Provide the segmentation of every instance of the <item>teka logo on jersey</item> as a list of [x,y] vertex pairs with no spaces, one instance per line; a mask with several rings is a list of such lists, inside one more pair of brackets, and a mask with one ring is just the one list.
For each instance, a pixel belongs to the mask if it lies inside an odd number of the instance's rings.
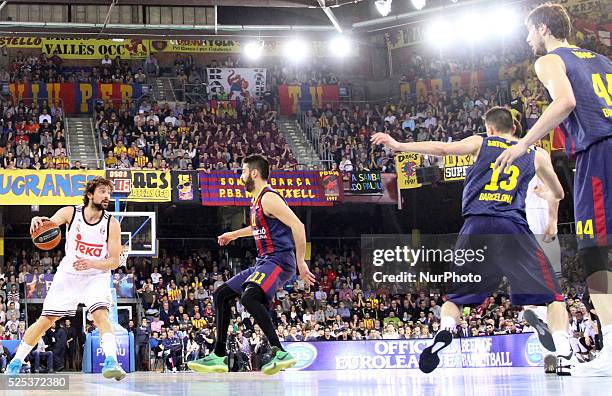
[[89,256],[97,257],[101,257],[103,245],[101,244],[93,244],[81,241],[81,234],[77,234],[76,239],[76,252]]

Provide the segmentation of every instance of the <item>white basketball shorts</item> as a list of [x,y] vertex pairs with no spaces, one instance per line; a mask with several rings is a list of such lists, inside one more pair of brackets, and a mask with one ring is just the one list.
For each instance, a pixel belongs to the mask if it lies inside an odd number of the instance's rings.
[[60,317],[69,316],[74,316],[80,303],[84,304],[90,313],[100,308],[105,308],[110,309],[112,301],[112,297],[110,289],[110,273],[89,275],[83,274],[73,274],[62,271],[58,271],[54,277],[43,304],[42,316],[56,316]]

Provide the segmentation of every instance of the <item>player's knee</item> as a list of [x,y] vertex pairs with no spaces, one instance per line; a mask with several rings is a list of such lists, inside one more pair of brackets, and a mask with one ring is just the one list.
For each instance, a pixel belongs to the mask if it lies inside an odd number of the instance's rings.
[[265,304],[265,294],[261,288],[253,284],[249,284],[245,289],[240,299],[241,304],[248,310],[255,304],[259,303],[260,304]]
[[218,287],[213,293],[213,301],[218,302],[219,302],[236,297],[236,293],[225,283],[224,283]]
[[99,308],[92,312],[91,313],[94,323],[98,328],[101,323],[104,323],[109,320],[108,309],[104,308]]
[[41,316],[38,320],[38,322],[48,329],[60,318],[56,316]]
[[584,274],[588,282],[591,283],[592,275],[598,272],[612,271],[612,264],[608,259],[608,255],[610,251],[610,247],[588,247],[581,249],[578,253],[578,260],[584,270]]

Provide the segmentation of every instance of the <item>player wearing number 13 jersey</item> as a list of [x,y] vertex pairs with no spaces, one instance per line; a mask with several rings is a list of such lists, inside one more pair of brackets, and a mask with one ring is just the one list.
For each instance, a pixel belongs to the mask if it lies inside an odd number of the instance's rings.
[[495,163],[503,169],[510,165],[526,151],[528,147],[549,133],[551,129],[559,125],[565,134],[567,154],[576,156],[576,165],[574,183],[574,211],[579,250],[578,259],[585,275],[593,305],[601,322],[604,347],[596,360],[575,367],[570,374],[578,376],[612,376],[612,263],[610,259],[612,220],[612,62],[607,57],[569,44],[571,22],[566,10],[559,4],[543,4],[531,11],[526,21],[528,32],[527,41],[536,55],[541,55],[535,63],[535,71],[552,99],[549,106],[527,134],[512,148],[503,153]]
[[[448,143],[436,142],[399,143],[386,133],[377,133],[372,138],[373,143],[385,145],[393,150],[433,155],[472,155],[476,157],[474,164],[467,172],[463,196],[463,213],[465,221],[455,246],[455,251],[485,252],[480,258],[455,265],[452,270],[457,275],[481,275],[481,282],[466,282],[449,285],[451,291],[441,309],[441,330],[437,333],[432,345],[424,350],[420,357],[419,368],[426,373],[433,371],[440,362],[438,353],[450,344],[452,337],[450,330],[454,329],[461,314],[457,304],[481,304],[496,290],[505,276],[510,283],[512,303],[516,305],[548,305],[551,328],[556,331],[566,331],[567,314],[558,282],[554,276],[551,265],[528,226],[525,213],[525,199],[529,182],[536,173],[548,188],[546,199],[553,201],[563,199],[563,190],[556,176],[548,155],[532,148],[504,172],[494,168],[495,160],[505,149],[516,144],[515,129],[512,114],[509,110],[495,106],[485,114],[487,137],[472,136],[461,141]],[[569,345],[567,338],[556,340],[547,332],[541,332],[540,340],[548,350],[555,351],[557,344]]]

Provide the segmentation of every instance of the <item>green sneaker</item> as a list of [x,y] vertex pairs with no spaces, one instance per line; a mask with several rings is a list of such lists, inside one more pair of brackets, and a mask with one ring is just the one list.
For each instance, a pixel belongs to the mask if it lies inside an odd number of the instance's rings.
[[215,353],[211,353],[211,354],[201,359],[188,362],[187,365],[190,369],[196,372],[211,373],[211,372],[218,373],[225,373],[229,371],[227,363],[227,357],[218,357]]
[[297,364],[297,359],[295,358],[288,352],[280,350],[278,347],[272,347],[272,355],[273,357],[271,361],[263,366],[261,370],[264,374],[269,375],[273,375],[277,373],[282,370],[290,368]]

